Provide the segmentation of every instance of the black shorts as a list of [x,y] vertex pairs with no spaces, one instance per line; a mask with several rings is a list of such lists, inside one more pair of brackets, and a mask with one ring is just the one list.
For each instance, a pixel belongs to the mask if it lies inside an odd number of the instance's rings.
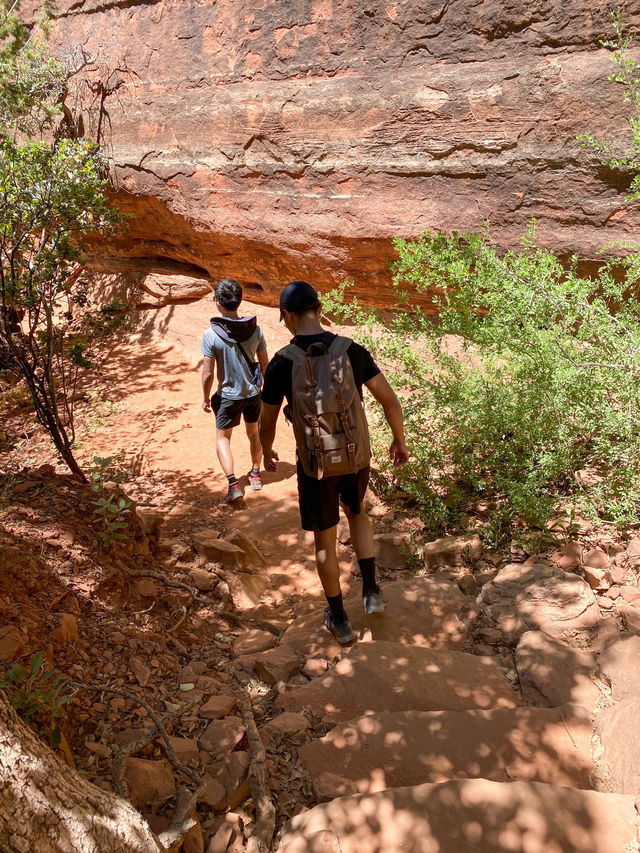
[[242,415],[246,423],[255,423],[259,420],[261,405],[261,399],[260,394],[247,398],[236,400],[220,398],[216,393],[211,399],[211,406],[216,416],[216,427],[221,430],[224,430],[238,426]]
[[354,514],[359,515],[369,479],[370,467],[367,466],[354,474],[323,478],[319,480],[305,475],[301,462],[297,461],[297,470],[299,503],[302,529],[309,531],[320,532],[339,524],[339,503],[343,504]]

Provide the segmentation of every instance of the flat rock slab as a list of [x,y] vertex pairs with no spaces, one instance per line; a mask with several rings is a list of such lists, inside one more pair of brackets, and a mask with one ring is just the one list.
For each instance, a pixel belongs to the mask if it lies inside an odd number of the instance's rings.
[[633,797],[572,789],[534,782],[499,783],[482,779],[475,779],[394,789],[378,793],[345,797],[318,806],[295,817],[285,825],[278,853],[450,853],[583,853],[623,853],[634,848],[637,827]]
[[505,644],[516,645],[521,635],[527,630],[540,630],[555,638],[562,639],[568,632],[596,628],[599,616],[595,595],[587,583],[577,575],[569,574],[556,566],[545,564],[524,565],[519,563],[511,563],[500,570],[495,579],[484,586],[477,600],[482,622],[500,628]]
[[[374,640],[382,640],[436,649],[463,648],[468,634],[467,627],[475,614],[473,606],[455,585],[437,575],[396,581],[384,585],[383,591],[387,603],[385,613],[372,616],[364,616],[361,596],[358,592],[346,599],[345,606],[357,637],[362,637],[369,630]],[[282,643],[294,646],[307,657],[333,657],[341,652],[341,648],[323,625],[323,610],[317,610],[295,619],[283,636]]]
[[516,650],[515,659],[521,688],[526,699],[536,704],[548,707],[557,707],[571,701],[593,711],[598,701],[600,692],[593,679],[597,669],[595,654],[588,651],[570,647],[538,631],[529,631],[522,634]]
[[276,707],[298,711],[306,707],[316,715],[331,721],[346,721],[362,714],[383,711],[426,710],[460,710],[474,708],[515,708],[519,702],[496,659],[447,650],[441,651],[383,641],[358,643],[330,672],[278,698]]
[[559,709],[522,708],[493,710],[385,712],[364,716],[338,726],[322,738],[298,749],[300,761],[313,779],[328,768],[335,773],[354,782],[361,793],[430,782],[441,782],[456,778],[486,778],[494,781],[533,780],[580,788],[589,788],[589,775],[593,768],[590,755],[592,731],[590,715],[582,708],[566,706]]
[[640,716],[640,698],[626,699],[603,711],[598,720],[598,726],[603,748],[603,755],[610,772],[612,786],[616,792],[640,796],[640,734],[638,730],[638,720]]
[[602,653],[598,661],[601,676],[611,685],[612,697],[616,700],[632,698],[640,698],[640,636],[632,634],[621,636],[607,647]]

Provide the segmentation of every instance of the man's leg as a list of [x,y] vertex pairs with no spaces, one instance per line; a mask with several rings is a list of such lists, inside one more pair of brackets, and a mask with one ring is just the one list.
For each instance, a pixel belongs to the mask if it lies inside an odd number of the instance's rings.
[[252,465],[253,471],[259,471],[262,459],[262,449],[259,438],[258,429],[258,422],[252,423],[245,422],[246,433],[249,440]]
[[344,504],[341,504],[349,525],[351,540],[357,558],[363,584],[362,589],[365,611],[368,615],[384,612],[384,601],[377,583],[374,540],[371,525],[363,504],[360,505],[360,512],[356,514]]
[[234,475],[234,466],[233,457],[231,452],[230,441],[233,428],[222,429],[216,428],[216,448],[217,456],[223,471],[227,477]]
[[327,598],[341,595],[341,590],[339,576],[339,566],[336,551],[336,525],[327,530],[314,532],[316,561],[317,571]]

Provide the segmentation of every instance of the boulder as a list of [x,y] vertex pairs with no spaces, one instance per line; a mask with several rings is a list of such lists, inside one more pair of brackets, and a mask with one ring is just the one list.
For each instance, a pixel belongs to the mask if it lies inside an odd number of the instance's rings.
[[[434,648],[461,648],[466,645],[469,633],[468,628],[475,616],[475,605],[445,578],[434,575],[395,581],[384,585],[383,590],[386,601],[386,613],[368,617],[364,615],[361,595],[358,590],[345,599],[345,606],[357,637],[362,637],[368,631],[373,639]],[[295,647],[306,657],[321,657],[329,659],[341,655],[342,649],[323,625],[323,610],[314,610],[299,617],[289,626],[282,639],[282,643]]]
[[556,566],[541,564],[525,566],[513,562],[500,570],[493,581],[484,585],[476,601],[480,612],[481,623],[499,628],[507,645],[516,645],[521,635],[530,630],[538,630],[560,640],[568,633],[578,630],[590,630],[596,627],[599,618],[597,604],[593,591],[583,579]]
[[432,571],[445,566],[454,566],[476,561],[482,557],[482,544],[478,535],[466,535],[465,536],[445,537],[426,543],[423,548],[424,564],[427,569]]
[[604,710],[597,720],[597,724],[603,749],[603,758],[609,770],[612,789],[617,793],[630,794],[636,797],[640,796],[640,733],[638,729],[638,721],[640,714],[640,698],[635,697],[623,700]]
[[618,853],[633,849],[636,842],[637,821],[633,797],[526,781],[498,782],[481,779],[459,779],[437,784],[426,784],[340,798],[301,813],[285,824],[276,853],[417,853],[503,853],[507,850],[517,853]]
[[522,692],[526,699],[536,704],[551,707],[557,707],[572,702],[593,710],[601,694],[593,680],[597,668],[595,655],[585,650],[573,648],[554,639],[539,631],[529,631],[522,634],[518,643],[515,654],[516,666]]
[[609,644],[599,657],[598,663],[601,676],[610,684],[612,696],[615,701],[634,698],[640,700],[640,635],[634,634],[627,635],[623,634]]
[[370,792],[428,782],[443,782],[453,778],[480,778],[502,781],[517,779],[533,780],[586,789],[590,787],[590,775],[593,770],[591,755],[592,726],[590,713],[577,706],[565,706],[556,709],[528,708],[452,711],[421,711],[381,712],[358,717],[338,725],[322,738],[297,748],[301,763],[312,778],[327,769],[354,782],[359,792]]
[[346,721],[365,712],[415,710],[460,710],[470,708],[514,708],[519,702],[495,658],[480,657],[460,652],[435,650],[382,641],[358,643],[332,670],[295,690],[285,693],[276,700],[276,707],[296,711],[307,708],[315,715],[331,721]]

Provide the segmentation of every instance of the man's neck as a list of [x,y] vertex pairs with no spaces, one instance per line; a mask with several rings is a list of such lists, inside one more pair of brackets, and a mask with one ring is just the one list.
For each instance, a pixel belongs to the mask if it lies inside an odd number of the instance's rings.
[[222,317],[229,319],[240,319],[237,310],[232,311],[225,309],[221,307],[219,310]]
[[315,317],[303,317],[295,330],[295,335],[312,335],[321,333],[325,331],[319,322]]

